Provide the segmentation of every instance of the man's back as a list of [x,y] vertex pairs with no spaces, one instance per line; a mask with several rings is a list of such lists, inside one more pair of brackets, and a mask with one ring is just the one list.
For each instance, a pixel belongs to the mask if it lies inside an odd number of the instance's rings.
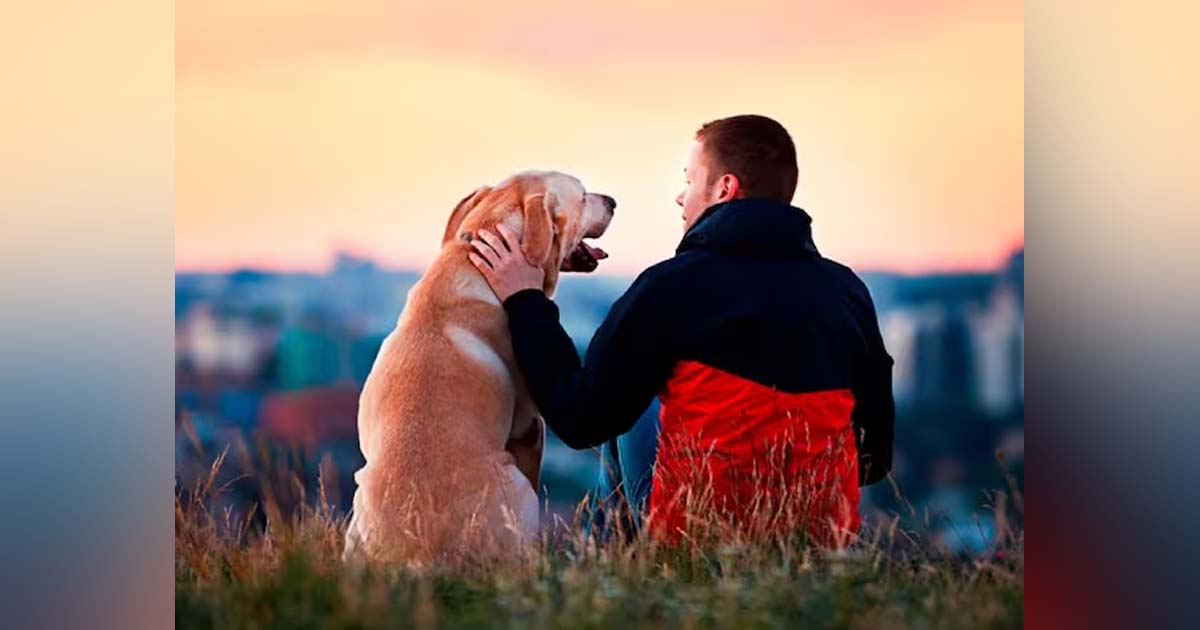
[[[749,500],[771,480],[783,490],[818,495],[829,485],[833,506],[813,510],[816,517],[834,516],[840,530],[856,528],[858,485],[880,479],[890,467],[892,434],[891,361],[884,349],[867,289],[848,269],[820,257],[812,243],[809,216],[788,204],[760,199],[741,199],[711,206],[688,231],[673,258],[647,269],[615,304],[592,340],[582,364],[558,322],[557,308],[537,290],[523,291],[504,301],[519,363],[545,421],[566,444],[574,448],[592,447],[629,430],[655,395],[662,399],[661,430],[650,506],[658,526],[674,532],[684,519],[677,498],[697,491],[689,476],[711,479],[717,499]],[[774,480],[752,479],[774,464],[760,450],[773,449],[789,458]]]
[[799,209],[769,201],[743,200],[717,207],[690,231],[679,247],[677,256],[645,272],[659,298],[655,301],[672,322],[671,341],[678,347],[679,360],[697,360],[767,386],[795,392],[849,387],[856,362],[873,351],[882,351],[873,306],[865,286],[848,268],[820,256],[812,240],[808,215]]
[[891,360],[884,351],[869,294],[859,279],[846,267],[820,257],[811,239],[810,218],[801,210],[768,200],[739,200],[711,208],[684,238],[675,257],[650,269],[639,280],[654,297],[656,325],[665,335],[654,345],[671,357],[671,371],[658,395],[662,402],[659,454],[650,506],[659,527],[672,530],[683,525],[677,494],[696,494],[695,481],[704,480],[725,508],[738,512],[721,497],[732,494],[762,507],[764,499],[780,503],[788,492],[807,492],[806,502],[817,503],[818,494],[831,492],[842,506],[808,510],[810,516],[842,512],[836,519],[846,530],[857,527],[858,483],[877,480],[890,466],[892,410],[890,384]]

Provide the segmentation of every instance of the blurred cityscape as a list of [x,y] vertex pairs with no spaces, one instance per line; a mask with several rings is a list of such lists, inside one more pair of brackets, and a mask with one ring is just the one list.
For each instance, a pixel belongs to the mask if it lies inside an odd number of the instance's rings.
[[[366,259],[340,252],[331,271],[326,274],[258,272],[176,273],[176,484],[184,493],[205,475],[216,454],[233,444],[224,469],[230,486],[225,499],[235,508],[268,499],[282,511],[316,499],[320,476],[330,503],[346,510],[354,489],[352,474],[363,462],[355,434],[358,393],[384,337],[391,331],[419,272],[386,270]],[[885,481],[864,494],[864,510],[868,515],[897,513],[925,518],[949,547],[980,547],[991,534],[991,518],[985,507],[986,491],[1007,490],[1005,470],[1023,485],[1024,361],[1023,249],[1012,254],[1004,267],[991,272],[920,275],[868,272],[860,274],[872,290],[887,348],[896,361],[894,376],[897,421],[894,475],[905,500]],[[556,296],[564,325],[581,353],[612,304],[633,279],[572,274],[564,276]],[[594,451],[572,451],[551,435],[543,468],[543,495],[552,512],[567,512],[595,485],[598,456]],[[270,490],[256,480],[281,475]]]

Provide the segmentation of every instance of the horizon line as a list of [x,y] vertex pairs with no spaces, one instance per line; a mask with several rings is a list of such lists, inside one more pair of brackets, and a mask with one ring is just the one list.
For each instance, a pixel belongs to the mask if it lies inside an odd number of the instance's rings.
[[[215,265],[175,265],[173,274],[205,274],[224,275],[247,271],[266,273],[327,275],[335,270],[338,255],[344,254],[358,260],[368,262],[385,272],[407,272],[423,274],[432,262],[423,265],[405,263],[395,264],[383,262],[378,258],[357,253],[352,250],[334,250],[323,264],[315,265],[274,264],[269,262],[251,263],[219,263]],[[856,273],[885,273],[909,276],[987,273],[1003,269],[1014,256],[1025,251],[1024,241],[1007,248],[998,256],[993,264],[966,264],[916,265],[912,266],[882,264],[878,262],[851,266]],[[625,278],[637,275],[641,270],[623,270],[604,271],[603,265],[596,271],[571,275]]]

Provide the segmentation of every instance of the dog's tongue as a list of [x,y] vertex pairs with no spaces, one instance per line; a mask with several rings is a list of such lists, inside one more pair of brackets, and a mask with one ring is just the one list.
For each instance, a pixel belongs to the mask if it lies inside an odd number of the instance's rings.
[[598,260],[607,258],[608,254],[603,250],[599,248],[593,247],[582,241],[566,259],[560,269],[561,271],[582,272],[589,272],[595,270],[598,265]]
[[591,246],[585,242],[581,242],[580,244],[583,249],[596,260],[601,260],[607,258],[608,254],[602,249]]

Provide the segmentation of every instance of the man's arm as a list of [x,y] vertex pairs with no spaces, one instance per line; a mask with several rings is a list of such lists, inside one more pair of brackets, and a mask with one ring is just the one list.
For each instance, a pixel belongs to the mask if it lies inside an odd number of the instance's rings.
[[859,304],[861,310],[859,317],[866,344],[865,351],[856,363],[852,386],[852,391],[856,402],[851,416],[859,455],[859,484],[864,486],[872,484],[886,477],[892,466],[895,412],[892,385],[892,372],[893,360],[886,351],[879,328],[874,306],[866,287],[862,285],[861,290],[863,303]]
[[542,293],[543,271],[529,262],[520,249],[518,236],[504,224],[499,224],[496,234],[480,229],[469,258],[501,300],[508,315],[514,353],[532,397],[545,421],[568,446],[579,449],[597,445],[630,429],[669,375],[672,365],[659,305],[665,303],[659,289],[650,290],[652,271],[644,272],[614,305],[590,344],[584,364],[580,362],[571,340],[559,323],[557,307]]
[[534,401],[546,422],[568,446],[579,449],[595,446],[630,430],[668,377],[672,366],[664,328],[659,324],[660,310],[654,305],[660,296],[654,294],[644,273],[613,306],[588,347],[585,360],[581,363],[571,340],[559,322],[557,306],[539,290],[524,289],[505,300],[514,352]]

